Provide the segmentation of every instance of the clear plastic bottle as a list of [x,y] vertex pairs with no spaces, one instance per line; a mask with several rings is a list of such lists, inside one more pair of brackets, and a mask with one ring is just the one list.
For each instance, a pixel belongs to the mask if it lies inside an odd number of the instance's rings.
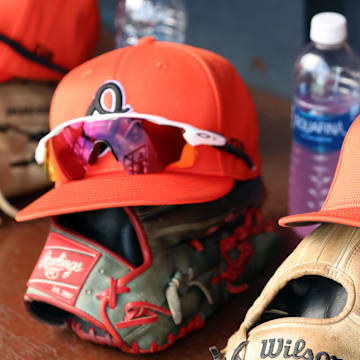
[[[292,124],[293,138],[290,167],[289,188],[289,213],[294,214],[320,210],[325,199],[335,171],[343,139],[345,134],[352,122],[359,113],[360,95],[360,59],[347,43],[347,26],[345,17],[341,14],[328,12],[315,15],[312,19],[311,24],[310,37],[312,41],[299,56],[295,65],[295,85],[292,112]],[[313,230],[315,226],[295,227],[296,232],[303,237]]]
[[135,45],[139,38],[146,36],[154,36],[157,40],[164,41],[171,41],[181,43],[185,43],[185,36],[187,21],[187,14],[184,0],[119,0],[115,19],[116,35],[116,47],[118,48],[130,45]]

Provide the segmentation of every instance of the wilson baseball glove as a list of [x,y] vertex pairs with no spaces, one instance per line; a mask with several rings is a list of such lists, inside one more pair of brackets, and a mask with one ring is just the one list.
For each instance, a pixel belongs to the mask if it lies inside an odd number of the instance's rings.
[[[303,240],[294,251],[283,263],[275,273],[249,311],[239,329],[229,340],[223,354],[227,360],[288,359],[321,360],[335,360],[360,359],[360,322],[358,293],[360,280],[359,271],[360,232],[359,228],[337,224],[322,224]],[[213,347],[213,357],[218,359],[223,358]]]
[[269,230],[269,225],[263,220],[260,209],[264,192],[262,181],[258,179],[237,183],[229,194],[215,201],[201,204],[115,208],[63,215],[53,219],[49,237],[29,281],[25,299],[27,307],[33,315],[52,325],[68,325],[80,338],[115,347],[129,353],[148,353],[162,350],[190,332],[203,326],[206,319],[232,295],[244,292],[248,287],[247,282],[267,266],[267,253],[277,245],[277,236]]

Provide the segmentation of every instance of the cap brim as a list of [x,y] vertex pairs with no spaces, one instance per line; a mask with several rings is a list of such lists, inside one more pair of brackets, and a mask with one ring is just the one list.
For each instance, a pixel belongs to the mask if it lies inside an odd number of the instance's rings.
[[0,71],[0,83],[6,82],[12,79],[13,77],[13,76],[9,74],[2,71]]
[[113,173],[70,182],[57,186],[23,209],[16,216],[16,221],[25,221],[33,219],[69,213],[93,210],[105,208],[127,206],[164,205],[209,202],[225,195],[233,188],[234,182],[232,178],[186,174],[165,173],[142,175],[121,175]]
[[286,227],[290,227],[305,226],[320,223],[334,223],[357,227],[360,227],[360,207],[353,207],[351,208],[344,208],[332,210],[323,210],[316,212],[312,212],[296,215],[292,215],[284,217],[278,220],[280,226]]

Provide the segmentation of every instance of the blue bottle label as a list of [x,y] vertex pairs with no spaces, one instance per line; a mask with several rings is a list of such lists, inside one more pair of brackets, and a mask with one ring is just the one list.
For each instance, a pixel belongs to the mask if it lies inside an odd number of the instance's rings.
[[328,152],[337,151],[341,149],[342,143],[346,133],[354,119],[359,113],[359,105],[354,105],[348,112],[341,114],[328,114],[313,110],[307,112],[302,110],[295,105],[293,105],[292,118],[293,139],[298,143],[314,151],[323,153]]

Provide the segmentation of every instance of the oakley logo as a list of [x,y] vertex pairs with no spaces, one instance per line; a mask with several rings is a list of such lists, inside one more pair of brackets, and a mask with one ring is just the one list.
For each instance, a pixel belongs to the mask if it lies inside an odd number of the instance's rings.
[[293,359],[312,360],[342,360],[333,355],[332,356],[325,352],[319,352],[315,354],[311,348],[306,348],[306,344],[305,340],[301,339],[296,341],[294,345],[292,345],[292,340],[288,339],[286,340],[282,338],[278,338],[276,339],[267,339],[261,341],[262,345],[261,353],[260,355],[261,359],[272,358],[276,358],[280,356],[283,358]]
[[54,256],[53,258],[51,250],[48,250],[42,258],[38,266],[40,269],[44,269],[46,279],[47,278],[53,280],[58,278],[61,272],[63,272],[61,277],[64,279],[68,278],[73,272],[80,272],[84,270],[82,262],[72,261],[68,259],[65,252],[62,252],[58,257]]
[[201,138],[207,139],[212,137],[208,134],[206,133],[197,132],[196,135],[200,137]]
[[98,90],[88,110],[86,115],[103,114],[112,113],[116,112],[121,113],[132,111],[132,107],[126,104],[126,99],[124,90],[121,84],[115,81],[109,81],[102,85]]

